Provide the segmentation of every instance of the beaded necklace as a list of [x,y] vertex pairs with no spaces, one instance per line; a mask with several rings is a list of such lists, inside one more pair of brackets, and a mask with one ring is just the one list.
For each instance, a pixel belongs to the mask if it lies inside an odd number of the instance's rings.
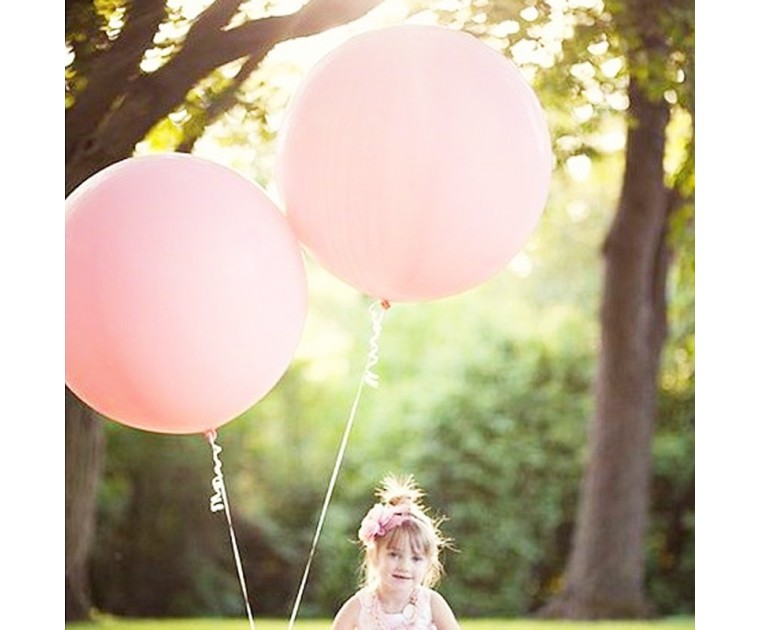
[[377,630],[407,630],[414,627],[418,617],[418,609],[417,605],[418,595],[418,589],[416,586],[411,593],[409,601],[404,607],[401,612],[402,618],[401,623],[389,627],[383,618],[384,613],[376,590],[373,592],[370,613],[374,625]]

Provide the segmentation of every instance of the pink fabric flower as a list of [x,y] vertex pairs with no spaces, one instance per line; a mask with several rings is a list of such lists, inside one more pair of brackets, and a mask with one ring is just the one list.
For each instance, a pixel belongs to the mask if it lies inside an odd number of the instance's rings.
[[378,537],[382,537],[392,530],[411,518],[408,506],[394,506],[376,503],[369,511],[362,521],[360,527],[358,535],[361,542],[367,545],[371,543]]

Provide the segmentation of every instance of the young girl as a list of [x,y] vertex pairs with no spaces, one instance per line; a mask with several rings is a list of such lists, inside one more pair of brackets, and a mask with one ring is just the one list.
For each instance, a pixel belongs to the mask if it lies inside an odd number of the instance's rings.
[[375,504],[363,519],[358,535],[364,551],[364,571],[362,588],[343,605],[334,619],[333,630],[460,630],[460,626],[446,600],[432,588],[442,577],[443,570],[438,553],[449,544],[438,529],[439,522],[430,518],[420,500],[423,495],[411,476],[404,480],[388,477],[383,480],[377,494],[381,502]]

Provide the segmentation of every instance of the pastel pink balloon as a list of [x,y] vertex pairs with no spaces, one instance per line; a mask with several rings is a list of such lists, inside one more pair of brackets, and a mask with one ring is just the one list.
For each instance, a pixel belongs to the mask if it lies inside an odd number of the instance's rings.
[[81,400],[106,417],[135,428],[162,433],[196,433],[219,427],[255,404],[271,390],[289,366],[301,335],[306,311],[306,281],[301,248],[282,214],[257,185],[224,166],[185,154],[164,154],[126,159],[95,174],[66,199],[66,383]]
[[276,176],[286,213],[298,238],[324,268],[366,294],[393,301],[423,301],[459,293],[487,280],[501,270],[522,247],[538,223],[547,198],[553,158],[545,115],[534,93],[513,63],[471,35],[437,26],[402,25],[379,29],[354,37],[330,53],[308,73],[289,105],[280,138]]

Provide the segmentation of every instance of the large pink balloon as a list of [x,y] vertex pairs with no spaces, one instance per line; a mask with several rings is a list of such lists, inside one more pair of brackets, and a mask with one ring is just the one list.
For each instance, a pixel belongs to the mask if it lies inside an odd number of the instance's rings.
[[379,29],[355,37],[334,50],[307,75],[288,108],[278,148],[277,180],[287,215],[299,239],[325,268],[368,295],[397,301],[421,301],[459,293],[492,277],[519,251],[535,227],[545,205],[553,161],[546,119],[534,92],[509,60],[472,36],[442,27],[407,25]]
[[98,172],[70,195],[66,203],[66,383],[87,404],[109,418],[135,428],[164,433],[196,433],[219,427],[249,408],[269,392],[287,369],[299,340],[306,314],[306,283],[301,249],[285,218],[257,185],[224,166],[189,155],[167,154],[127,159]]

